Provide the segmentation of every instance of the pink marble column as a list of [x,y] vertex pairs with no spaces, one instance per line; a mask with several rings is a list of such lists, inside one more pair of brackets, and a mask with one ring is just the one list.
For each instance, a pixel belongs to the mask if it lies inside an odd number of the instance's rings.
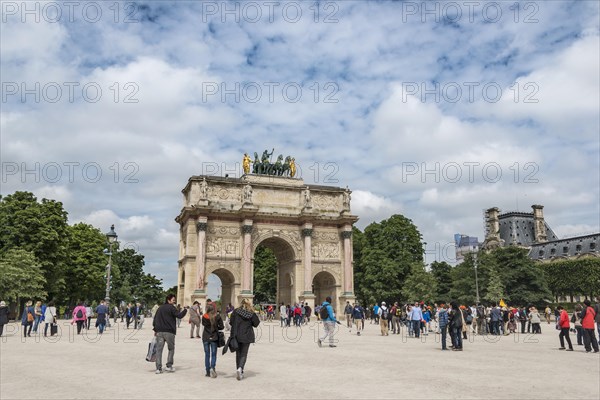
[[313,234],[312,224],[306,223],[303,227],[302,231],[302,235],[304,239],[304,293],[312,293],[312,253],[311,249],[312,245],[312,232]]
[[344,292],[349,294],[353,293],[352,282],[352,244],[351,240],[352,234],[351,226],[347,225],[342,232],[343,243],[344,249],[344,263],[343,267],[344,273]]
[[252,257],[252,246],[251,235],[253,227],[253,220],[244,220],[244,223],[242,227],[243,239],[242,264],[242,293],[252,293],[252,285],[251,287],[252,277],[251,259]]
[[204,290],[205,282],[205,274],[206,246],[206,239],[207,221],[207,217],[198,217],[196,225],[197,231],[197,244],[196,267],[197,276],[196,287],[197,290]]

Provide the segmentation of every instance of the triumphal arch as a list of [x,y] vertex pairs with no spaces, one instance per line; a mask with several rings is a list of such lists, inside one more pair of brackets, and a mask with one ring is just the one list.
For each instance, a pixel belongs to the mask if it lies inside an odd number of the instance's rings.
[[178,289],[177,303],[187,305],[198,299],[203,305],[207,295],[207,276],[216,274],[222,282],[221,303],[239,304],[242,298],[253,298],[254,254],[259,245],[272,249],[277,259],[277,303],[308,302],[312,308],[330,295],[338,312],[347,300],[354,301],[353,274],[352,225],[359,219],[350,212],[350,189],[337,187],[305,184],[302,179],[294,177],[295,169],[288,164],[295,162],[289,156],[283,164],[281,155],[278,161],[280,165],[276,170],[277,163],[261,162],[255,152],[254,168],[250,171],[248,159],[245,155],[244,174],[239,178],[211,176],[192,176],[183,190],[183,207],[176,219],[180,226]]

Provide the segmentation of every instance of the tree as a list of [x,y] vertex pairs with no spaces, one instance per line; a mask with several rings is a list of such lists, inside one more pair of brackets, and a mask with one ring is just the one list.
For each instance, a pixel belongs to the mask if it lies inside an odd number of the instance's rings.
[[[474,265],[475,261],[472,254],[467,254],[463,262],[454,267],[451,272],[452,287],[449,293],[449,297],[444,301],[448,302],[452,300],[455,300],[462,304],[473,304],[476,300],[476,293],[475,270]],[[486,286],[484,285],[485,279],[482,279],[481,269],[481,261],[478,264],[478,282],[480,290],[480,296],[482,292],[481,289]]]
[[378,223],[373,223],[366,227],[361,242],[362,246],[360,260],[360,289],[363,297],[370,303],[384,301],[392,302],[400,300],[402,296],[401,289],[414,263],[422,263],[424,251],[420,233],[411,220],[401,215],[395,215]]
[[494,249],[490,254],[496,265],[505,289],[506,298],[516,305],[525,305],[530,303],[537,304],[541,304],[551,297],[551,293],[548,288],[543,271],[529,256],[527,249],[514,246]]
[[434,302],[437,292],[437,285],[436,280],[432,273],[426,271],[424,265],[419,263],[414,263],[411,269],[411,272],[404,283],[402,292],[404,299],[410,302],[419,301],[425,301],[426,303],[430,303]]
[[70,240],[68,244],[68,250],[69,260],[67,266],[65,297],[71,305],[80,300],[86,300],[91,301],[103,299],[105,295],[107,256],[102,252],[105,247],[106,237],[98,229],[88,224],[83,223],[79,223],[69,227],[70,235]]
[[277,289],[277,270],[278,262],[272,250],[263,246],[258,246],[254,255],[254,286],[253,284],[254,300],[255,303],[271,303],[275,302]]
[[549,262],[538,264],[545,276],[549,288],[556,300],[560,297],[565,296],[572,296],[578,294],[583,294],[591,298],[600,293],[600,259],[593,257],[585,257],[574,259],[561,259]]
[[17,192],[0,199],[0,247],[0,252],[5,252],[11,249],[21,249],[33,253],[38,262],[46,281],[44,289],[50,298],[58,298],[65,287],[66,264],[68,259],[67,246],[69,239],[69,233],[67,221],[67,213],[63,208],[62,203],[53,200],[43,199],[40,204],[31,192]]
[[164,301],[162,286],[162,280],[153,275],[148,273],[143,275],[140,286],[136,294],[140,302],[147,305],[160,304]]
[[491,267],[489,271],[489,279],[487,283],[487,292],[484,299],[488,301],[492,304],[498,304],[501,299],[505,299],[505,291],[504,286],[502,283],[501,277],[495,267]]
[[354,262],[353,268],[354,282],[354,291],[357,298],[361,304],[366,305],[367,303],[367,296],[364,289],[364,274],[363,265],[361,261],[364,238],[364,234],[357,228],[353,226],[352,229],[353,258]]
[[134,249],[128,248],[121,250],[115,249],[115,245],[113,245],[113,251],[112,262],[113,272],[111,296],[112,301],[125,301],[127,302],[139,299],[139,294],[145,292],[144,283],[144,273],[143,268],[145,264],[144,256],[137,253]]
[[46,299],[47,293],[44,289],[46,282],[42,271],[38,262],[32,252],[27,251],[20,249],[11,249],[3,253],[0,259],[0,289],[3,299],[19,303],[19,299]]
[[440,302],[446,299],[452,287],[452,280],[451,276],[452,266],[445,261],[441,262],[435,261],[430,264],[431,273],[435,280],[436,284],[436,292],[434,300]]

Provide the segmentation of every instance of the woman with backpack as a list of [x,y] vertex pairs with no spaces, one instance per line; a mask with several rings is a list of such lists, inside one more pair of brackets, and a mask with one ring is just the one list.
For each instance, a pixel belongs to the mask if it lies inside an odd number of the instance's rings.
[[80,334],[85,322],[87,321],[87,318],[86,309],[83,302],[79,302],[78,304],[73,311],[73,318],[71,323],[77,325],[77,334]]
[[32,328],[35,317],[35,313],[34,308],[32,305],[33,304],[31,300],[26,302],[22,315],[22,319],[21,324],[23,328],[23,333],[24,337],[30,337]]
[[217,376],[216,370],[217,348],[219,338],[218,333],[219,331],[224,329],[224,325],[221,315],[216,313],[215,307],[214,303],[207,306],[206,312],[202,317],[202,324],[203,328],[202,338],[205,356],[206,377],[216,378]]

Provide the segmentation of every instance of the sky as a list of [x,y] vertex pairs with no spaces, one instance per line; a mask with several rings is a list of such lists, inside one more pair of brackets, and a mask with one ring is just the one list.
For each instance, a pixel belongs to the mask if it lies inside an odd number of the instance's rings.
[[595,1],[446,2],[376,1],[272,1],[30,2],[2,1],[0,68],[1,75],[0,150],[2,169],[0,195],[22,190],[61,201],[69,214],[69,223],[86,222],[106,232],[113,223],[123,247],[133,248],[145,255],[147,271],[163,279],[164,288],[176,285],[179,227],[174,220],[182,208],[182,190],[190,176],[202,174],[240,176],[242,155],[274,148],[275,153],[294,156],[304,183],[348,187],[353,191],[351,209],[359,218],[358,229],[397,213],[410,217],[424,237],[427,261],[454,261],[453,234],[460,233],[483,238],[483,210],[495,206],[504,211],[531,211],[531,204],[542,204],[547,222],[560,238],[600,231],[600,82],[599,3]]

